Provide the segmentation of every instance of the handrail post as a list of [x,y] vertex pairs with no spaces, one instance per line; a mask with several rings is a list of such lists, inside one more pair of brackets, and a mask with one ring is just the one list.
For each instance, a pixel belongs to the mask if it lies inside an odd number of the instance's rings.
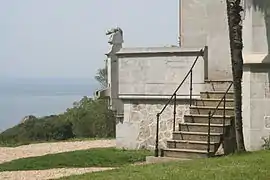
[[191,69],[190,72],[190,107],[192,104],[192,97],[193,83],[193,69]]
[[207,152],[209,158],[210,156],[210,127],[211,115],[211,111],[209,111],[208,116],[208,127],[207,142]]
[[159,113],[155,116],[157,116],[157,122],[156,131],[156,135],[155,150],[155,157],[158,157],[159,154],[158,149],[159,135],[159,126],[160,114]]
[[173,118],[173,131],[175,131],[176,115],[176,92],[174,95],[174,105]]

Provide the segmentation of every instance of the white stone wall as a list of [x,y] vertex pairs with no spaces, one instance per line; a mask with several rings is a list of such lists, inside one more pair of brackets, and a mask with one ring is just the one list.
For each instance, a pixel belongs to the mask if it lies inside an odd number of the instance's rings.
[[270,7],[269,0],[245,0],[246,2],[245,11],[245,15],[243,27],[244,51],[248,53],[267,53],[269,52],[270,32],[270,10],[269,12]]
[[[119,122],[116,127],[116,143],[118,148],[137,149],[145,148],[148,149],[154,149],[155,145],[156,131],[156,115],[164,106],[167,100],[151,100],[124,100],[124,118],[123,122]],[[173,105],[169,105],[163,113],[160,118],[160,131],[159,135],[160,139],[160,148],[166,148],[166,141],[172,137],[173,123]],[[188,101],[184,100],[177,101],[177,111],[176,118],[177,116],[176,124],[176,128],[178,128],[178,123],[182,121],[184,114],[189,114],[189,105]]]
[[246,148],[251,151],[256,150],[262,149],[263,142],[262,137],[269,137],[270,133],[270,64],[261,63],[253,64],[245,64],[244,68],[243,83],[243,121],[244,139]]
[[[200,49],[196,49],[192,53],[192,49],[188,50],[177,48],[124,48],[118,53],[119,73],[119,89],[118,93],[120,99],[124,96],[170,96],[184,78],[190,69]],[[204,72],[205,60],[200,56],[193,70],[193,94],[198,96],[203,87],[205,76]],[[179,95],[189,95],[190,81],[190,77],[189,76],[177,93]]]
[[[161,111],[165,104],[189,71],[197,55],[199,55],[200,49],[182,49],[178,47],[154,47],[152,48],[123,48],[117,53],[118,59],[118,98],[124,103],[124,116],[123,121],[118,123],[116,127],[116,139],[118,148],[139,149],[144,148],[149,149],[153,149],[155,145],[156,131],[156,114]],[[173,123],[173,108],[170,104],[160,117],[160,148],[166,148],[166,141],[172,137]],[[189,98],[190,80],[189,76],[177,93],[178,98],[177,107],[177,128],[179,122],[183,120],[183,115],[189,112],[189,102],[183,99]],[[206,77],[204,72],[207,58],[199,57],[198,61],[193,70],[193,97],[199,96],[200,91],[204,89],[204,81]]]
[[229,42],[228,25],[226,9],[226,0],[181,0],[181,15],[180,26],[181,47],[188,48],[194,48],[202,46],[209,46],[209,51],[208,55],[209,59],[209,80],[223,80],[232,78],[231,73],[230,53]]
[[[226,5],[226,0],[180,0],[181,2],[180,28],[179,33],[181,41],[181,47],[188,48],[196,48],[202,46],[208,46],[209,50],[208,56],[209,60],[209,79],[213,80],[232,79],[229,42],[228,23]],[[242,0],[245,10],[243,18],[243,31],[244,53],[248,55],[260,53],[269,53],[270,33],[270,7],[265,7],[270,5],[267,0]],[[270,62],[269,58],[267,62]]]

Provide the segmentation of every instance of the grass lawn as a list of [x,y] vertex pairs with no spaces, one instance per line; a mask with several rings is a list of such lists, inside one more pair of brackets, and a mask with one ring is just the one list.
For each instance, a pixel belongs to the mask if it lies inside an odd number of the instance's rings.
[[230,180],[270,180],[270,151],[259,151],[261,152],[248,153],[240,155],[233,155],[225,157],[206,159],[178,162],[159,164],[139,166],[126,166],[119,169],[102,172],[90,173],[82,175],[77,176],[73,176],[62,178],[68,180],[87,180],[91,179],[100,180],[163,180]]
[[28,170],[38,170],[55,168],[72,167],[118,167],[129,164],[137,162],[145,161],[145,157],[152,154],[151,152],[143,150],[121,150],[113,148],[95,148],[97,149],[82,150],[49,155],[42,156],[36,157],[26,158],[15,160],[1,164],[0,165],[0,171]]

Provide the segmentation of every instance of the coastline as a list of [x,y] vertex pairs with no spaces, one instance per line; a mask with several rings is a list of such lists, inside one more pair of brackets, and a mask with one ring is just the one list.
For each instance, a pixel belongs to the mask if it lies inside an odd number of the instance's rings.
[[46,116],[59,114],[65,112],[67,108],[72,107],[73,103],[80,100],[84,96],[92,97],[94,92],[98,87],[95,83],[89,82],[72,82],[67,79],[63,82],[59,82],[56,80],[53,82],[49,82],[45,81],[41,82],[41,79],[37,79],[33,80],[29,80],[19,81],[20,80],[7,81],[4,83],[0,83],[0,96],[1,100],[0,105],[0,113],[1,117],[0,126],[1,128],[0,133],[18,124],[24,117],[29,115],[33,115],[37,117],[42,117]]

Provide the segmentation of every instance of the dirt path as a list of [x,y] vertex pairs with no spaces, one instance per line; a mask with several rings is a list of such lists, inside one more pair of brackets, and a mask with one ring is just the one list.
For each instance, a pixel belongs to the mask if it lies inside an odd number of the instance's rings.
[[55,179],[67,176],[76,175],[78,175],[86,173],[101,171],[110,170],[114,168],[99,168],[95,167],[93,168],[67,168],[55,169],[32,171],[16,171],[4,172],[0,172],[0,179],[3,180],[42,180]]
[[46,143],[34,144],[26,145],[13,148],[5,147],[0,147],[0,163],[7,162],[13,160],[22,158],[40,156],[48,154],[54,154],[64,152],[79,150],[83,150],[92,148],[105,147],[115,147],[115,140],[94,140],[92,141],[84,141],[66,142]]

